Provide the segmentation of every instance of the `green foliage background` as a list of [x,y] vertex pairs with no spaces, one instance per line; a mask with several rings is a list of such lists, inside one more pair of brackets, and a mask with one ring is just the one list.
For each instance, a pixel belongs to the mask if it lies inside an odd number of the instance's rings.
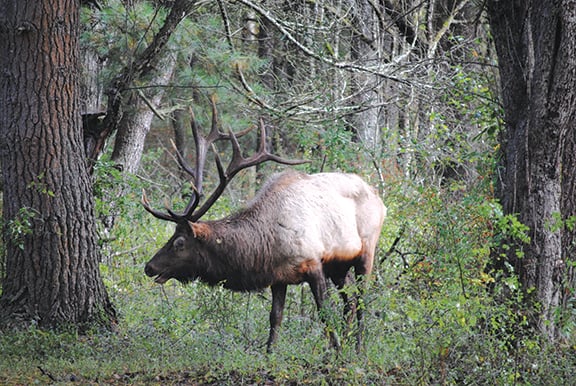
[[[289,119],[277,111],[270,118],[284,129],[275,138],[276,150],[313,161],[300,169],[310,172],[339,171],[359,173],[380,191],[389,211],[380,240],[374,273],[365,298],[366,320],[365,352],[357,355],[351,333],[340,321],[341,305],[337,292],[331,289],[329,318],[343,337],[343,351],[337,354],[329,349],[307,285],[290,288],[280,338],[273,354],[264,354],[271,297],[269,290],[243,295],[197,283],[185,286],[170,281],[161,288],[143,274],[143,265],[172,234],[173,226],[152,218],[138,203],[143,188],[159,208],[166,199],[176,208],[184,206],[187,188],[162,147],[149,145],[138,176],[127,176],[117,170],[107,154],[96,165],[95,190],[102,249],[101,273],[120,318],[115,332],[94,331],[81,336],[69,331],[45,331],[32,327],[25,331],[5,333],[0,338],[0,384],[371,384],[426,385],[432,384],[563,385],[576,374],[575,309],[557,315],[564,323],[567,338],[552,347],[527,328],[531,312],[523,307],[523,294],[511,266],[505,274],[492,266],[499,241],[511,237],[526,243],[526,228],[512,216],[504,216],[493,194],[500,113],[486,74],[455,66],[450,71],[449,84],[437,98],[442,103],[427,116],[433,134],[421,141],[408,138],[389,128],[382,128],[384,146],[381,154],[368,153],[341,120],[311,117],[310,122]],[[194,53],[195,67],[182,66],[169,97],[185,106],[194,100],[198,118],[205,127],[210,115],[204,111],[208,94],[218,94],[223,127],[249,127],[254,111],[235,90],[231,79],[235,64],[242,63],[248,76],[256,77],[264,62],[241,51],[230,52],[222,35],[216,18],[204,18],[201,23],[186,21],[171,47],[185,47]],[[163,15],[144,3],[128,12],[112,1],[96,22],[86,13],[82,24],[95,26],[85,37],[85,43],[104,57],[116,58],[103,75],[104,84],[149,40]],[[253,186],[281,167],[272,164],[258,169],[257,178],[243,172],[207,216],[217,219],[241,206],[253,192]],[[26,222],[35,214],[23,211],[21,217],[5,227],[14,239],[27,234]],[[464,172],[448,178],[443,171],[457,166]],[[185,52],[179,52],[183,60],[191,59]],[[472,124],[477,130],[472,134],[466,124]],[[415,162],[402,164],[408,157]]]

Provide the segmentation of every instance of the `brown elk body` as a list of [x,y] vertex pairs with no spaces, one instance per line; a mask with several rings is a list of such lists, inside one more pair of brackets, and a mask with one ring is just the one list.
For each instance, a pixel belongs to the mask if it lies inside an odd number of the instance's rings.
[[[177,216],[172,212],[167,216],[151,209],[145,200],[145,208],[158,217],[178,223],[174,235],[145,266],[145,273],[161,284],[172,278],[185,283],[198,279],[211,285],[220,284],[233,291],[251,291],[272,287],[272,307],[270,315],[270,334],[266,345],[269,352],[276,338],[282,319],[287,285],[309,282],[318,309],[322,308],[326,293],[326,280],[331,279],[340,289],[351,280],[349,273],[352,266],[357,277],[371,273],[378,238],[387,211],[376,192],[357,175],[338,173],[322,173],[310,175],[293,171],[288,171],[273,176],[250,203],[241,211],[219,220],[202,222],[195,215]],[[361,344],[362,324],[362,307],[356,307],[355,300],[341,291],[347,315],[356,312],[358,324],[357,345]],[[339,346],[336,334],[332,332],[330,336],[332,345]]]

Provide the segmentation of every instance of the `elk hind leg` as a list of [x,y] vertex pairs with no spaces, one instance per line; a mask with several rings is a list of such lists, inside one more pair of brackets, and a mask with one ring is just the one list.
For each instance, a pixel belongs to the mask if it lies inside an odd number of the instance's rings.
[[354,282],[351,272],[347,268],[343,271],[331,272],[330,277],[332,281],[336,286],[344,304],[344,309],[343,316],[346,323],[346,331],[345,336],[347,336],[351,328],[354,316],[355,316],[357,307],[357,297],[355,293],[350,291],[355,291],[355,289],[349,286]]
[[367,276],[371,275],[377,242],[377,237],[371,240],[365,240],[363,251],[358,262],[354,268],[358,291],[356,312],[357,320],[357,325],[356,348],[357,352],[361,351],[363,347],[364,319],[365,304],[364,301],[364,295],[366,291],[367,281]]
[[363,345],[363,336],[365,327],[364,324],[364,312],[365,310],[364,295],[366,291],[366,276],[363,274],[356,274],[357,289],[356,312],[357,323],[356,340],[356,351],[358,352],[362,351]]
[[324,301],[326,297],[327,289],[326,282],[326,278],[322,269],[309,273],[308,282],[311,288],[321,320],[324,324],[330,340],[330,345],[339,352],[341,346],[340,341],[336,332],[333,327],[331,328],[328,324],[328,319],[326,316],[326,312],[324,309]]

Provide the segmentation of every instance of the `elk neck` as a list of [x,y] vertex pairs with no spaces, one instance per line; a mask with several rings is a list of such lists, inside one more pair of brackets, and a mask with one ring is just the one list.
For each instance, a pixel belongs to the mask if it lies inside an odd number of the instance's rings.
[[200,279],[212,285],[221,283],[228,289],[240,291],[249,291],[263,289],[270,285],[274,280],[273,267],[273,255],[270,248],[273,244],[273,235],[270,231],[270,227],[261,221],[261,217],[254,215],[252,207],[219,220],[200,222],[196,224],[197,228],[202,229],[203,243],[205,245],[206,259],[205,271],[201,273]]

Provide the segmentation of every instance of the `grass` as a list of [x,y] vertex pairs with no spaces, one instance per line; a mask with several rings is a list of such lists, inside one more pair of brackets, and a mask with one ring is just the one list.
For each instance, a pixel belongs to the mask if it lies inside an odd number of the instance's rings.
[[[346,339],[340,355],[328,349],[322,325],[318,320],[309,291],[294,287],[289,292],[285,319],[275,351],[267,356],[264,346],[268,331],[267,317],[270,300],[270,293],[238,294],[196,283],[186,287],[171,283],[162,290],[158,286],[135,277],[132,286],[111,291],[121,318],[116,332],[95,332],[82,336],[67,332],[54,332],[35,329],[7,334],[0,337],[0,385],[56,384],[178,384],[182,385],[359,384],[421,385],[434,384],[561,385],[570,379],[576,367],[573,347],[549,347],[535,338],[519,338],[515,348],[509,350],[504,343],[505,338],[478,323],[474,328],[467,328],[453,318],[447,301],[444,309],[437,298],[428,306],[421,300],[408,299],[402,290],[386,288],[376,277],[369,295],[365,353],[356,355],[352,338]],[[468,305],[468,312],[473,312],[474,305]],[[491,310],[498,313],[496,305]]]
[[[177,285],[168,286],[164,293],[148,284],[146,290],[115,294],[115,303],[122,314],[118,331],[111,333],[92,333],[86,336],[32,329],[3,336],[0,340],[0,353],[3,359],[0,368],[0,384],[31,384],[80,382],[90,384],[110,383],[151,384],[263,384],[268,382],[287,383],[291,382],[315,384],[329,380],[351,382],[369,377],[369,373],[381,370],[361,357],[357,357],[347,345],[339,357],[327,348],[322,326],[316,318],[299,315],[301,305],[293,300],[302,294],[296,289],[291,291],[286,318],[278,346],[273,354],[265,355],[264,344],[267,334],[267,294],[233,294],[220,289],[210,289],[200,285],[184,288]],[[305,299],[305,313],[312,310],[312,299]]]

